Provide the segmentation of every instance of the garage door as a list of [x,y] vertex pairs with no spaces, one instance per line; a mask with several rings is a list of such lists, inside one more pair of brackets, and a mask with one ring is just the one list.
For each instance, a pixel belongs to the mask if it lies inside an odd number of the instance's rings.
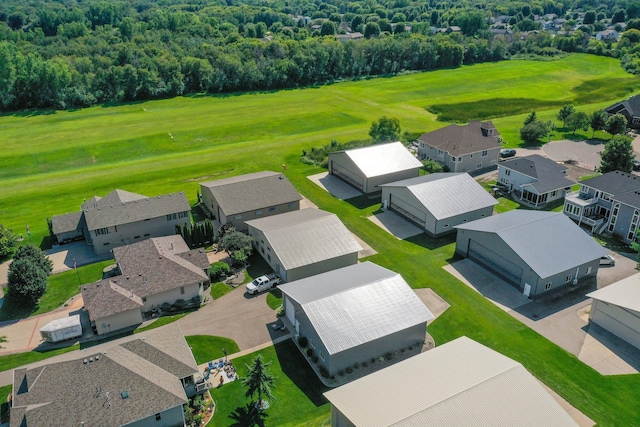
[[331,163],[331,173],[336,176],[340,178],[360,191],[364,191],[364,178],[356,174],[344,167],[340,164],[332,160]]
[[278,273],[284,283],[285,282],[287,281],[287,276],[286,271],[282,265],[278,265]]
[[592,307],[593,312],[591,320],[595,323],[636,347],[640,349],[640,313],[629,310],[601,301],[595,301]]
[[285,297],[285,315],[289,321],[292,325],[295,325],[295,310],[293,305],[289,299]]
[[410,204],[399,197],[395,195],[389,194],[389,209],[397,213],[411,221],[417,224],[422,228],[426,227],[425,226],[425,214]]
[[469,241],[468,254],[468,258],[478,263],[502,278],[507,281],[519,287],[521,282],[522,274],[522,268],[513,263],[485,246],[473,240]]

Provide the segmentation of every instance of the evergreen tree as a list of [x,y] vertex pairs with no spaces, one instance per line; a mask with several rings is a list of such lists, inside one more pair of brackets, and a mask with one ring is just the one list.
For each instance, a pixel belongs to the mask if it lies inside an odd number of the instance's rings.
[[533,111],[528,115],[523,124],[526,126],[531,124],[537,121],[537,115],[535,111]]
[[257,401],[255,402],[258,408],[262,408],[263,402],[263,397],[273,399],[273,395],[272,390],[275,386],[275,379],[270,373],[268,368],[272,362],[265,363],[262,358],[262,355],[258,354],[253,360],[251,365],[247,365],[247,376],[243,378],[242,383],[247,389],[245,396],[252,399],[257,393]]

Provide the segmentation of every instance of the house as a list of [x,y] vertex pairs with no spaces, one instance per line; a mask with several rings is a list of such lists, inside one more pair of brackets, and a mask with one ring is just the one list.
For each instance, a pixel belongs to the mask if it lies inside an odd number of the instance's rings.
[[180,235],[160,237],[113,249],[116,262],[115,275],[93,283],[81,285],[81,290],[85,309],[88,313],[94,331],[99,335],[138,325],[142,322],[146,314],[168,309],[173,305],[178,308],[199,304],[203,294],[203,290],[209,283],[208,269],[210,265],[203,249],[190,250]]
[[489,427],[506,426],[540,426],[575,427],[579,426],[545,389],[542,384],[519,363],[483,345],[463,336],[423,353],[324,393],[331,404],[331,427],[366,427],[463,426]]
[[84,238],[87,244],[92,246],[95,254],[104,254],[110,252],[113,248],[150,238],[175,234],[176,225],[181,225],[190,221],[190,212],[191,208],[183,192],[173,193],[154,197],[150,197],[117,189],[102,198],[96,195],[82,204],[81,211],[52,217],[52,231],[58,243],[65,243],[71,240]]
[[590,293],[586,296],[593,299],[589,316],[589,321],[607,330],[640,350],[640,272],[629,277]]
[[498,163],[500,150],[500,134],[491,121],[484,122],[473,121],[463,126],[453,124],[435,131],[424,134],[418,139],[419,146],[418,155],[420,159],[429,159],[441,163],[450,172],[468,172],[472,173],[494,167]]
[[547,292],[578,283],[578,281],[588,277],[595,277],[599,267],[600,257],[609,253],[574,223],[561,213],[521,210],[515,210],[485,218],[457,226],[456,253],[464,257],[468,257],[522,291],[526,296],[537,297]]
[[249,233],[253,238],[253,244],[255,249],[284,281],[293,281],[357,263],[358,253],[362,248],[351,232],[344,225],[335,214],[317,209],[305,209],[248,221]]
[[576,183],[566,178],[566,172],[568,168],[540,155],[535,154],[526,157],[514,159],[502,162],[498,165],[498,184],[504,186],[515,196],[514,198],[526,205],[535,208],[541,208],[554,201],[564,199],[565,194],[571,191],[571,186]]
[[381,144],[329,153],[328,160],[329,173],[339,178],[363,193],[371,193],[380,191],[379,185],[418,176],[422,164],[399,141],[385,144]]
[[615,235],[629,245],[637,240],[638,223],[640,216],[640,177],[635,175],[617,171],[613,171],[602,175],[582,181],[578,191],[565,195],[564,214],[575,221],[580,225],[588,227],[592,232],[597,233],[609,232]]
[[634,129],[640,129],[640,95],[635,95],[626,100],[614,104],[604,109],[609,115],[620,114],[624,115],[627,119],[628,127]]
[[401,216],[423,228],[429,235],[436,236],[448,233],[455,232],[454,226],[492,215],[494,206],[498,202],[486,191],[468,173],[434,173],[410,179],[382,185],[382,200],[383,208],[392,210]]
[[595,38],[600,41],[607,42],[615,42],[617,41],[619,36],[618,32],[613,29],[608,29],[601,31],[597,32]]
[[219,226],[229,224],[239,231],[248,231],[245,221],[267,216],[274,215],[300,209],[301,196],[283,174],[269,171],[262,171],[219,180],[201,183],[202,204],[212,218]]
[[410,354],[419,354],[425,340],[427,322],[433,319],[433,315],[399,274],[370,262],[364,262],[285,284],[279,287],[283,296],[286,320],[297,335],[307,338],[309,346],[318,357],[319,371],[324,371],[327,376],[333,376],[359,363],[400,351]]
[[351,33],[341,34],[337,34],[336,36],[337,40],[343,43],[344,43],[351,40],[356,40],[363,39],[364,37],[363,33],[357,32],[353,32]]
[[185,425],[183,406],[188,403],[188,398],[196,394],[194,374],[198,373],[198,367],[180,328],[175,323],[161,328],[114,341],[80,352],[76,352],[77,358],[30,368],[19,368],[14,370],[10,427],[47,427],[53,425],[61,427],[96,426],[153,426],[172,427]]

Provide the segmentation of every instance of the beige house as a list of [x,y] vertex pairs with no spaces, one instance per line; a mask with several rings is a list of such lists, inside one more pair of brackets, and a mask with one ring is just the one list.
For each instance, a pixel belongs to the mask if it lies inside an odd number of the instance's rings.
[[190,250],[180,235],[173,235],[160,238],[154,238],[122,247],[118,247],[113,250],[116,261],[116,275],[94,283],[82,285],[81,289],[85,306],[95,332],[100,335],[125,328],[129,328],[141,324],[146,314],[163,310],[163,304],[180,306],[199,305],[204,289],[209,283],[208,270],[210,265],[203,249]]
[[116,247],[130,244],[150,238],[175,234],[176,225],[182,225],[186,222],[190,222],[190,206],[183,192],[173,193],[159,196],[151,197],[116,189],[103,198],[96,196],[83,203],[81,207],[81,211],[52,217],[52,230],[57,240],[60,244],[77,239],[84,239],[86,243],[92,246],[95,254],[106,254]]
[[230,223],[237,231],[247,231],[246,221],[300,209],[300,202],[302,198],[293,186],[283,174],[269,171],[265,171],[202,183],[201,184],[202,204],[218,227]]

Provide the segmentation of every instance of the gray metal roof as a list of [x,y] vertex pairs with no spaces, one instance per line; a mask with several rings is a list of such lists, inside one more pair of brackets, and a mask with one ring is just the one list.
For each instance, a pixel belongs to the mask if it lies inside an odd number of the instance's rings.
[[631,310],[640,313],[640,273],[636,273],[636,274],[590,293],[585,296]]
[[486,191],[467,173],[436,173],[382,185],[380,187],[406,187],[437,220],[448,218],[491,206],[495,206],[498,202]]
[[280,286],[281,291],[287,296],[298,301],[330,355],[340,352],[411,327],[432,320],[434,316],[400,275],[370,262],[365,262],[296,281]]
[[498,165],[499,168],[511,169],[537,180],[530,185],[535,189],[538,194],[543,194],[555,190],[563,189],[571,186],[576,183],[566,178],[565,171],[569,168],[559,164],[552,160],[536,154],[506,161]]
[[202,187],[209,189],[225,215],[232,215],[297,201],[303,199],[289,181],[283,174],[269,171],[263,171],[254,173],[201,183]]
[[456,226],[456,228],[497,234],[518,256],[534,270],[539,277],[545,278],[600,258],[608,252],[565,215],[561,213],[546,212],[523,210],[515,210]]
[[246,222],[249,226],[262,231],[276,255],[286,269],[291,269],[327,260],[362,250],[362,248],[351,232],[344,225],[335,214],[317,209],[312,208],[279,214]]
[[455,340],[329,391],[324,394],[331,403],[336,408],[357,427],[378,427],[467,426],[488,427],[535,426],[574,427],[578,425],[530,373],[521,364],[466,337],[462,337]]
[[352,149],[343,151],[354,163],[361,172],[368,178],[379,176],[412,169],[419,169],[424,165],[410,152],[407,149],[401,142],[392,142],[392,143],[373,145],[365,147]]
[[422,135],[418,141],[448,152],[452,156],[458,156],[480,152],[484,150],[488,150],[500,148],[500,144],[498,140],[500,134],[491,121],[484,122],[472,121],[465,125],[458,125],[454,124]]
[[79,211],[62,215],[56,215],[51,218],[52,224],[52,230],[54,234],[58,234],[66,232],[74,231],[80,229],[83,216],[83,212]]

